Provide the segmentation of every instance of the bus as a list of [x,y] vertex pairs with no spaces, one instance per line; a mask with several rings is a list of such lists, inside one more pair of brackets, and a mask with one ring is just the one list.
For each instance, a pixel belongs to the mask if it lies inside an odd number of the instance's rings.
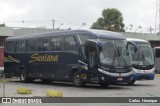
[[148,41],[140,39],[128,38],[127,37],[127,41],[131,41],[137,44],[138,48],[137,52],[135,53],[133,49],[133,46],[131,45],[129,45],[129,50],[130,48],[132,62],[133,68],[133,77],[132,81],[127,84],[131,85],[134,84],[136,80],[154,80],[155,72],[155,68],[154,57],[150,43]]
[[160,61],[160,47],[156,47],[152,49],[154,50],[153,51],[155,59],[155,70],[157,74],[160,74],[160,63],[159,65]]
[[58,81],[72,81],[74,85],[78,87],[83,86],[87,83],[97,83],[101,86],[105,87],[113,83],[126,82],[130,82],[132,74],[132,67],[130,55],[128,49],[128,44],[134,45],[136,52],[136,45],[131,42],[127,42],[126,38],[122,34],[114,32],[101,30],[93,30],[79,30],[61,31],[31,35],[20,36],[8,37],[5,42],[5,65],[4,63],[5,69],[5,75],[8,75],[20,77],[21,82],[29,82],[35,79],[40,79],[45,82]]

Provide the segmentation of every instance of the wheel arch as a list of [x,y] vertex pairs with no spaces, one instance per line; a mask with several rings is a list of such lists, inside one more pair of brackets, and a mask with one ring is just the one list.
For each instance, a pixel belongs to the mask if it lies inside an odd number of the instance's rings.
[[79,71],[79,68],[77,67],[72,67],[70,74],[70,75],[71,80],[74,73]]
[[20,72],[22,69],[26,69],[25,65],[21,65],[18,69],[18,73],[20,76]]

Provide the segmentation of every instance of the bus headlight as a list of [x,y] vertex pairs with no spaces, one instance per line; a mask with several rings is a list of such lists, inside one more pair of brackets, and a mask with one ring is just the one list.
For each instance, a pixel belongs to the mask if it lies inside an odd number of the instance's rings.
[[86,66],[83,67],[85,68],[83,69],[88,70],[88,67]]
[[109,68],[101,66],[101,69],[105,71],[108,71],[109,69]]

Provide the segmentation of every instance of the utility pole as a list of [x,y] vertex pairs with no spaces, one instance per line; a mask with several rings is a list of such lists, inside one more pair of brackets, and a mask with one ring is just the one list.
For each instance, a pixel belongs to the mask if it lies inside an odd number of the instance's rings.
[[80,29],[86,25],[87,24],[83,22],[81,26],[78,28]]
[[53,18],[52,21],[53,29],[55,29],[54,24],[55,26],[55,20]]
[[156,10],[155,23],[155,33],[156,33],[160,34],[160,0],[156,0]]

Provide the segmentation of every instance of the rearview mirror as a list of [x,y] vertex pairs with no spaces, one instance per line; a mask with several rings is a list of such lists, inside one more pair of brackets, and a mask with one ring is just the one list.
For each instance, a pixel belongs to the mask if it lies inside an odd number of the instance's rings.
[[98,42],[98,46],[99,52],[102,52],[103,50],[102,43]]
[[137,44],[131,41],[127,41],[127,49],[129,45],[133,45],[134,47],[134,52],[136,53],[138,49],[138,48]]

